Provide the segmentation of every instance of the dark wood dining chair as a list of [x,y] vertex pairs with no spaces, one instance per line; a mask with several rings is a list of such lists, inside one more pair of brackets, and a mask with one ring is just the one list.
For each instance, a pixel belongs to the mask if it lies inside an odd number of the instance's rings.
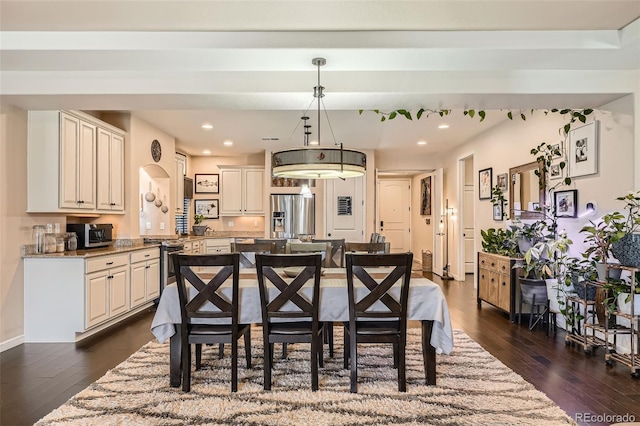
[[276,244],[273,242],[265,242],[259,243],[253,242],[255,243],[232,243],[231,250],[234,253],[240,253],[240,268],[255,268],[255,255],[260,253],[261,254],[267,253],[276,254]]
[[331,243],[331,252],[329,258],[328,267],[333,268],[344,268],[345,239],[312,239],[313,243],[319,242],[320,243]]
[[[250,324],[239,324],[239,254],[194,255],[173,254],[181,315],[180,333],[181,345],[182,387],[183,392],[189,392],[191,383],[191,345],[196,343],[196,369],[200,368],[202,344],[231,343],[231,392],[237,392],[238,360],[238,339],[244,335],[246,363],[247,368],[251,368],[251,347]],[[198,275],[193,268],[220,267],[219,271],[206,283]],[[221,289],[230,278],[232,289],[230,298],[222,293]],[[209,324],[203,324],[196,321],[206,319],[217,320]],[[197,293],[190,298],[190,287]],[[207,310],[201,309],[207,304]]]
[[[313,391],[318,390],[318,364],[323,367],[322,323],[319,322],[319,299],[321,264],[322,260],[320,254],[281,255],[257,254],[256,259],[256,264],[261,305],[264,342],[264,390],[271,390],[271,373],[273,362],[273,343],[311,343],[311,382]],[[285,282],[275,268],[300,267],[300,271],[291,282]],[[310,290],[311,295],[303,293],[303,287],[309,280],[313,280],[313,286]],[[285,305],[290,308],[295,310],[284,310]]]
[[[345,323],[344,344],[344,367],[348,368],[350,360],[350,392],[357,393],[357,343],[389,343],[393,344],[394,360],[394,367],[398,369],[398,391],[406,392],[405,352],[406,348],[407,308],[413,253],[381,254],[362,254],[346,253],[346,262],[349,314],[349,322]],[[377,268],[380,267],[393,267],[382,272],[385,278],[373,278],[367,268]],[[389,290],[400,280],[399,295]],[[363,285],[355,287],[356,280]]]
[[282,238],[283,239],[271,238],[273,239],[267,238],[254,238],[254,242],[257,243],[275,243],[276,247],[276,249],[275,253],[278,254],[284,254],[285,252],[285,248],[287,241],[286,239]]
[[390,243],[388,242],[369,243],[355,242],[345,242],[345,253],[351,252],[368,253],[372,254],[375,253],[386,254],[390,253]]

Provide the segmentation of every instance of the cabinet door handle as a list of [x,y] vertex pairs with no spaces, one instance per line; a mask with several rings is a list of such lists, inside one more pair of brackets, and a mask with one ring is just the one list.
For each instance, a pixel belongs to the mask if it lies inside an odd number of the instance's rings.
[[148,264],[145,269],[150,269],[150,267]]
[[491,266],[494,267],[495,265],[494,261],[493,263],[492,261]]
[[111,265],[115,262],[112,261],[110,262],[106,262],[106,265]]
[[494,278],[491,278],[490,282],[492,283],[496,280]]
[[149,257],[151,255],[149,254],[145,254],[145,257]]
[[107,276],[108,279],[112,279],[115,277],[112,275]]
[[503,286],[506,286],[506,282],[504,280],[502,283]]
[[481,275],[481,279],[484,279],[486,277],[483,275]]

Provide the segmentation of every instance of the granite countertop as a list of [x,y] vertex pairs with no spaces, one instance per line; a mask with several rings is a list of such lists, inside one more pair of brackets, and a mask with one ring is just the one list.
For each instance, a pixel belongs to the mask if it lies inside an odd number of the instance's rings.
[[88,258],[107,255],[123,253],[161,246],[158,244],[135,244],[130,246],[111,246],[103,248],[99,248],[84,250],[69,251],[52,253],[40,254],[33,253],[31,246],[23,246],[23,251],[22,258]]

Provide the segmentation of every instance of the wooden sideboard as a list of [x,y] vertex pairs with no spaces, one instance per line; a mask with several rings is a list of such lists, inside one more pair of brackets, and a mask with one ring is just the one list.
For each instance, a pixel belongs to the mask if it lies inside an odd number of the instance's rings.
[[518,282],[517,278],[518,270],[513,268],[517,259],[483,252],[478,252],[477,257],[477,303],[480,308],[481,302],[484,301],[508,313],[511,321],[515,323],[517,300],[519,297]]

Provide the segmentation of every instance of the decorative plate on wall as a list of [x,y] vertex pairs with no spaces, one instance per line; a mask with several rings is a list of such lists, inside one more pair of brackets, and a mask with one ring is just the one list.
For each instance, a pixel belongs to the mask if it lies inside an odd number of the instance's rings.
[[160,161],[162,152],[161,151],[161,146],[159,141],[157,140],[153,140],[151,146],[151,151],[152,157],[155,162],[159,162]]

